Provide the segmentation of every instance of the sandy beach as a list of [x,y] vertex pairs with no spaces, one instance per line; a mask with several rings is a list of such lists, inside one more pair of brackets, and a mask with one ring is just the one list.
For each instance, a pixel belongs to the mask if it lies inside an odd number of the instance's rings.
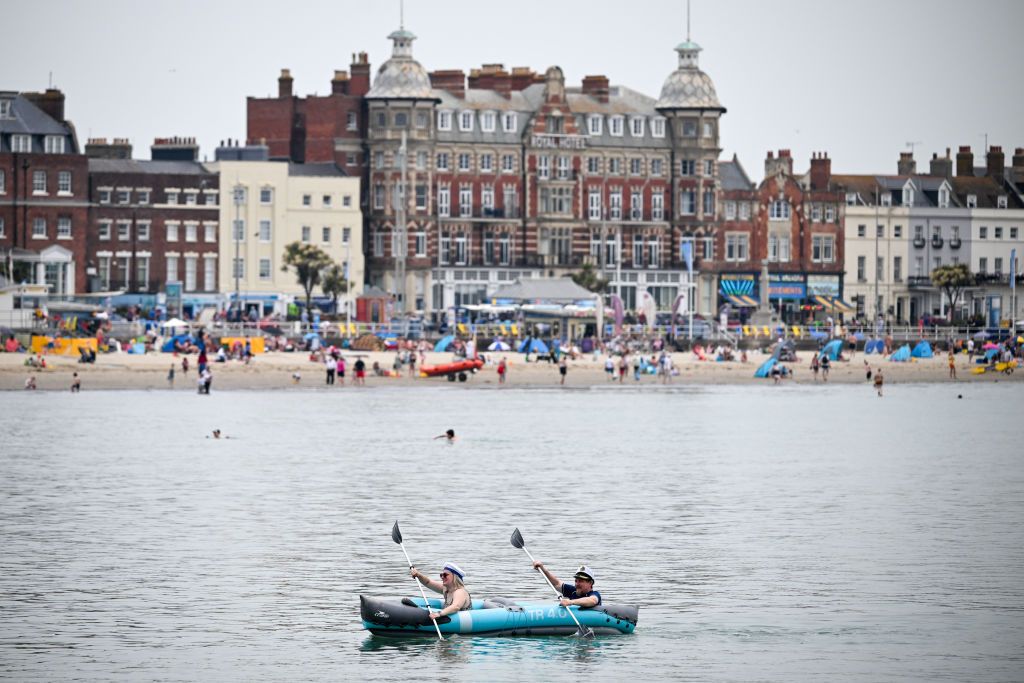
[[[0,353],[0,390],[23,390],[26,378],[32,373],[36,376],[38,391],[69,391],[74,371],[79,373],[83,391],[98,389],[172,389],[166,377],[172,364],[175,368],[174,391],[196,391],[196,356],[189,356],[190,371],[182,374],[181,358],[166,354],[133,355],[123,353],[101,354],[94,365],[84,365],[67,356],[46,356],[47,368],[40,370],[23,365],[29,355]],[[324,366],[310,360],[307,353],[277,353],[259,354],[249,366],[237,361],[210,364],[214,377],[212,390],[278,389],[283,390],[355,390],[351,382],[353,358],[347,353],[349,370],[344,385],[326,386]],[[882,368],[887,386],[903,383],[950,383],[946,355],[940,354],[931,359],[916,359],[908,363],[891,362],[876,355],[868,356],[859,353],[850,361],[833,362],[828,383],[866,384],[864,358],[868,359],[873,369]],[[772,384],[772,379],[754,378],[754,371],[768,356],[753,351],[747,363],[699,361],[689,353],[673,353],[673,363],[680,373],[671,380],[671,385]],[[455,387],[499,387],[496,364],[502,355],[491,354],[492,363],[463,383],[450,383],[443,377],[410,377],[404,368],[401,377],[378,377],[368,370],[365,387],[437,385]],[[560,380],[557,366],[548,362],[526,363],[522,354],[507,354],[509,370],[506,386],[558,386]],[[590,386],[612,384],[604,370],[604,356],[596,360],[589,355],[569,362],[566,386]],[[966,354],[957,357],[958,383],[1024,380],[1024,368],[1010,375],[999,373],[973,374]],[[809,367],[811,351],[798,353],[798,362],[789,364],[795,371],[795,377],[783,383],[814,384],[814,379]],[[394,353],[363,353],[368,369],[377,361],[382,368],[391,369]],[[623,385],[662,385],[661,378],[644,374],[637,383],[630,368]],[[452,355],[445,353],[427,353],[427,365],[450,362]],[[292,374],[301,374],[301,382],[293,382]]]

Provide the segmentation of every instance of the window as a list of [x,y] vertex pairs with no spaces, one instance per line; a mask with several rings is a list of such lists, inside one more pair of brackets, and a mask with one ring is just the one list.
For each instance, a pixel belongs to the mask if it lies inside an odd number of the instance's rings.
[[46,220],[43,218],[34,218],[33,221],[32,238],[46,238],[47,236]]
[[136,267],[137,289],[145,291],[149,288],[149,264],[150,258],[147,256],[140,256],[136,258]]
[[557,178],[560,180],[565,180],[570,178],[570,157],[560,156],[557,159]]
[[232,259],[233,263],[233,270],[232,277],[245,279],[245,257],[238,258]]
[[[166,259],[166,277],[168,282],[179,281],[178,269],[179,257],[170,255]],[[109,290],[109,284],[105,286]]]
[[494,158],[492,154],[486,153],[488,154],[482,154],[480,158],[480,170],[486,172],[493,172],[493,166]]
[[822,209],[821,205],[817,204],[813,204],[811,207],[811,220],[814,222],[820,222],[822,217]]
[[443,232],[440,237],[439,256],[440,263],[445,266],[449,261],[450,243],[450,234],[447,232]]
[[740,220],[749,220],[751,213],[751,207],[750,203],[746,202],[741,202],[738,207],[739,209],[739,216]]
[[902,193],[902,206],[913,206],[914,200],[914,190],[908,186],[903,188]]
[[894,238],[898,238],[897,239],[902,237],[902,226],[900,225],[896,225],[894,226],[893,227],[893,234]]
[[745,233],[726,233],[726,261],[735,262],[748,261],[749,245],[749,235]]
[[1011,227],[1009,230],[1009,235],[1010,239],[1014,240],[1018,239],[1018,235],[1019,233],[1018,227]]
[[665,119],[658,117],[652,120],[651,127],[653,137],[662,138],[665,136]]
[[343,203],[343,207],[348,208],[350,208],[352,203],[351,200],[351,196],[349,195],[344,195],[342,199]]
[[428,186],[424,184],[417,184],[415,187],[415,208],[422,211],[427,209]]
[[481,190],[481,204],[484,211],[493,214],[494,206],[494,189],[493,185],[484,185]]
[[827,235],[812,235],[812,262],[819,263],[830,263],[834,261],[834,237]]
[[611,175],[622,175],[622,159],[613,157],[608,159],[608,173]]
[[697,122],[692,119],[683,119],[681,123],[682,136],[687,137],[696,137],[697,133]]
[[415,257],[427,257],[427,234],[424,232],[415,232],[414,236]]
[[726,220],[735,220],[737,213],[737,207],[735,201],[726,201],[724,205],[725,217]]
[[384,208],[384,195],[385,189],[383,184],[377,183],[374,187],[374,209],[380,210]]
[[351,227],[344,227],[342,234],[342,243],[347,245],[349,243],[351,236]]
[[857,237],[862,238],[866,238],[866,225],[861,224],[857,226]]
[[876,227],[876,237],[880,239],[885,239],[885,226],[879,223]]
[[664,163],[663,159],[658,158],[656,159],[652,159],[650,163],[651,175],[654,176],[661,176],[663,173]]
[[237,219],[233,221],[233,240],[236,242],[240,242],[245,240],[245,219]]
[[914,236],[915,239],[924,239],[924,226],[920,225],[915,225]]
[[997,198],[997,208],[1002,209],[1006,209],[1008,200],[1006,195],[999,195]]
[[546,132],[552,134],[562,134],[564,131],[564,122],[562,116],[560,115],[550,115],[546,117]]
[[346,152],[346,164],[352,166],[357,165],[358,161],[358,154],[351,152]]
[[449,170],[449,153],[437,153],[437,169],[443,171]]
[[185,227],[186,231],[186,242],[197,242],[197,231],[198,225],[194,223],[186,223]]
[[346,129],[350,131],[354,131],[358,129],[357,115],[355,111],[350,111],[346,113]]
[[630,219],[634,221],[642,220],[643,216],[643,199],[642,192],[638,189],[631,191],[630,214]]
[[630,132],[633,137],[643,137],[645,130],[645,119],[641,117],[634,117],[630,119]]
[[502,172],[513,172],[515,169],[515,159],[514,155],[510,154],[502,155]]
[[614,220],[618,220],[622,218],[622,189],[615,187],[617,188],[612,188],[609,194],[609,217]]
[[394,115],[394,126],[397,128],[404,128],[408,126],[408,113],[404,112],[396,112]]
[[507,217],[518,217],[518,203],[516,186],[510,185],[505,185],[503,188],[503,203],[505,215]]
[[599,115],[592,115],[587,118],[588,126],[588,133],[591,135],[602,135],[602,124],[603,118]]
[[[137,190],[137,200],[140,205],[148,205],[150,202],[150,190],[146,189],[144,190]],[[216,203],[216,199],[214,195],[212,202],[210,194],[207,197],[207,204]]]
[[209,292],[216,291],[216,258],[208,257],[210,258],[204,258],[204,290]]
[[541,155],[537,157],[537,174],[539,179],[548,179],[550,176],[550,157],[546,155]]
[[602,210],[601,193],[599,188],[591,188],[588,193],[588,220],[601,220],[602,216]]
[[259,241],[266,243],[271,241],[271,221],[266,219],[261,219],[259,222]]
[[651,195],[651,220],[664,220],[664,194],[658,190],[654,190]]
[[897,282],[902,281],[902,256],[894,256],[893,265],[893,280]]
[[126,205],[130,203],[130,191],[126,190],[122,190],[118,189],[116,193],[116,203],[120,205]]
[[770,219],[775,220],[780,220],[789,219],[791,214],[791,208],[789,203],[785,200],[775,200],[771,202],[770,211]]
[[383,169],[385,164],[384,161],[384,155],[383,151],[376,151],[374,154],[374,167],[377,169]]
[[934,257],[933,262],[933,269],[936,269],[941,267],[942,266],[942,262],[941,257]]
[[1003,271],[1003,257],[994,257],[994,272],[997,274],[1001,274]]
[[197,258],[193,256],[186,256],[185,261],[185,276],[184,289],[187,291],[195,291],[197,286]]
[[541,214],[572,215],[572,188],[568,187],[542,187],[540,195],[540,210]]
[[939,208],[948,208],[949,204],[949,190],[945,186],[939,189],[939,197],[938,201],[939,205]]
[[973,194],[968,194],[966,200],[967,208],[977,208],[977,196]]
[[778,237],[779,261],[785,263],[790,261],[791,259],[790,237],[786,235],[779,235]]
[[681,159],[680,162],[680,175],[685,176],[691,176],[695,175],[695,160],[689,159]]
[[325,244],[329,244],[331,241],[331,227],[324,226],[322,229],[322,242]]
[[714,127],[712,123],[706,120],[703,124],[703,137],[710,138],[714,136]]
[[459,120],[459,127],[461,131],[467,132],[473,130],[473,113],[470,111],[464,111],[460,113]]
[[33,171],[33,193],[38,194],[45,194],[47,190],[47,180],[45,171]]
[[31,152],[31,135],[15,134],[11,136],[11,151],[15,153],[27,153]]
[[640,175],[642,171],[642,160],[638,158],[632,158],[628,161],[630,161],[630,171],[629,171],[631,175]]
[[66,239],[71,237],[71,217],[62,216],[57,218],[57,238],[59,239],[63,238]]
[[302,205],[305,206],[311,206],[311,195],[309,194],[303,194],[302,197]]
[[263,187],[260,191],[260,204],[268,204],[272,203],[273,199],[273,192],[272,188],[267,187]]
[[778,262],[778,241],[779,243],[778,235],[774,234],[769,234],[768,239],[768,261],[773,262]]
[[208,223],[204,225],[204,241],[207,243],[215,243],[217,240],[217,225]]
[[516,132],[517,128],[517,113],[513,112],[507,112],[502,115],[503,129],[506,132]]
[[311,240],[311,226],[302,226],[301,231],[301,241],[304,243],[309,243]]
[[468,249],[469,245],[467,236],[463,233],[458,233],[455,238],[455,265],[464,265],[467,263]]
[[438,187],[438,214],[441,216],[446,217],[450,216],[450,187]]
[[131,232],[131,223],[128,221],[118,221],[117,228],[117,237],[118,241],[126,241],[130,240]]
[[680,192],[680,215],[694,215],[696,212],[696,191],[692,189],[685,189]]
[[460,216],[465,217],[472,216],[472,186],[461,186],[459,192]]
[[178,191],[165,191],[166,199],[166,204],[171,205],[178,205]]
[[166,242],[177,242],[179,238],[178,236],[179,224],[173,222],[169,222],[165,225],[166,231]]
[[885,261],[884,257],[876,257],[876,278],[880,280],[885,280]]
[[71,182],[71,171],[60,171],[58,174],[58,194],[71,194],[72,189]]
[[494,132],[496,127],[496,116],[495,112],[483,112],[481,115],[481,130],[484,132]]
[[703,192],[703,213],[705,217],[713,217],[715,214],[715,191],[710,189]]
[[198,201],[197,199],[198,195],[197,191],[185,191],[185,201],[186,205],[197,205]]
[[714,160],[706,159],[703,163],[703,172],[704,176],[709,177],[713,177],[714,173]]
[[331,195],[326,194],[322,196],[322,206],[325,208],[330,208],[332,205],[332,199]]
[[509,265],[511,261],[512,249],[512,239],[510,234],[506,233],[502,233],[499,237],[498,247],[499,246],[498,260],[500,265]]
[[416,169],[421,170],[425,170],[427,165],[427,152],[422,150],[417,151],[415,158],[415,163]]
[[987,239],[988,233],[988,228],[985,226],[980,226],[979,229],[979,239]]
[[466,153],[460,153],[457,158],[458,158],[458,171],[469,171],[471,162],[470,161],[470,154]]
[[924,273],[924,261],[923,257],[915,257],[915,272],[916,276],[921,277]]
[[136,232],[137,240],[148,242],[150,239],[151,225],[149,221],[137,221],[136,226]]
[[623,135],[624,117],[620,115],[610,117],[609,122],[609,131],[612,136],[620,137]]
[[633,240],[633,252],[632,256],[633,266],[636,268],[642,268],[644,265],[644,244],[642,235],[636,233]]
[[1000,226],[996,226],[994,229],[994,239],[1002,239],[1003,237],[1003,228]]
[[111,270],[111,256],[98,256],[98,275],[102,289],[110,291],[111,287],[111,280],[110,276]]
[[415,124],[418,129],[423,129],[427,127],[428,123],[428,113],[424,111],[417,111],[416,113]]
[[978,272],[981,274],[987,274],[987,257],[980,257],[979,260]]
[[856,205],[857,201],[857,194],[853,192],[849,192],[845,194],[845,201],[847,206],[851,206]]
[[437,124],[438,130],[445,131],[451,131],[451,123],[452,115],[450,111],[438,111],[437,118]]
[[386,127],[387,121],[386,114],[383,112],[376,112],[376,125],[378,128],[382,128]]
[[47,135],[44,139],[44,145],[45,153],[50,154],[63,154],[65,150],[65,139],[63,136],[53,135]]
[[5,223],[4,218],[0,217],[0,238],[6,237],[5,228]]

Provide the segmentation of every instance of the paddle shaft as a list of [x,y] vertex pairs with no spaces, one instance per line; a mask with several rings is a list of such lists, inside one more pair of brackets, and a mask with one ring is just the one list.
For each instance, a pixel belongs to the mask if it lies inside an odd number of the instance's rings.
[[[429,615],[431,610],[428,602],[426,598],[422,583],[416,577],[412,577],[417,585],[425,604],[425,607]],[[439,639],[444,640],[436,620],[431,617],[431,619],[437,633]],[[405,548],[403,543],[399,543],[406,557],[410,568],[414,567]]]
[[[544,578],[546,582],[555,592],[560,598],[564,597],[561,591],[557,588],[554,585],[547,576],[543,570],[538,570]],[[584,629],[579,621],[573,612],[569,607],[564,607],[577,625],[580,632],[585,633]],[[534,563],[536,561],[524,544],[522,548]]]

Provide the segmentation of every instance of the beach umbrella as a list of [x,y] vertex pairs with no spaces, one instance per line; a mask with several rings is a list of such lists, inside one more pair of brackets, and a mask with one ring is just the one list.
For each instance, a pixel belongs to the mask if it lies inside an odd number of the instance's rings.
[[449,346],[453,343],[455,339],[455,335],[449,335],[444,337],[436,344],[434,348],[434,352],[443,352],[447,350]]
[[973,335],[973,338],[977,340],[983,340],[988,338],[992,335],[989,332],[982,330]]
[[511,346],[505,342],[500,340],[496,340],[487,347],[488,351],[511,351]]
[[308,341],[315,338],[319,339],[319,334],[315,332],[309,332],[304,335],[303,339],[304,341]]
[[168,320],[161,323],[161,327],[170,328],[186,327],[190,324],[183,320],[176,318],[172,318]]

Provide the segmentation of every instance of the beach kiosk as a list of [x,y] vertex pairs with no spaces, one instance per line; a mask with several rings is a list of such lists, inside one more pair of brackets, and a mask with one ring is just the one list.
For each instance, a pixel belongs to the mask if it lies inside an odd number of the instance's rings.
[[373,323],[386,323],[390,321],[393,315],[395,299],[391,294],[373,286],[365,288],[362,294],[356,299],[356,320],[360,322]]

